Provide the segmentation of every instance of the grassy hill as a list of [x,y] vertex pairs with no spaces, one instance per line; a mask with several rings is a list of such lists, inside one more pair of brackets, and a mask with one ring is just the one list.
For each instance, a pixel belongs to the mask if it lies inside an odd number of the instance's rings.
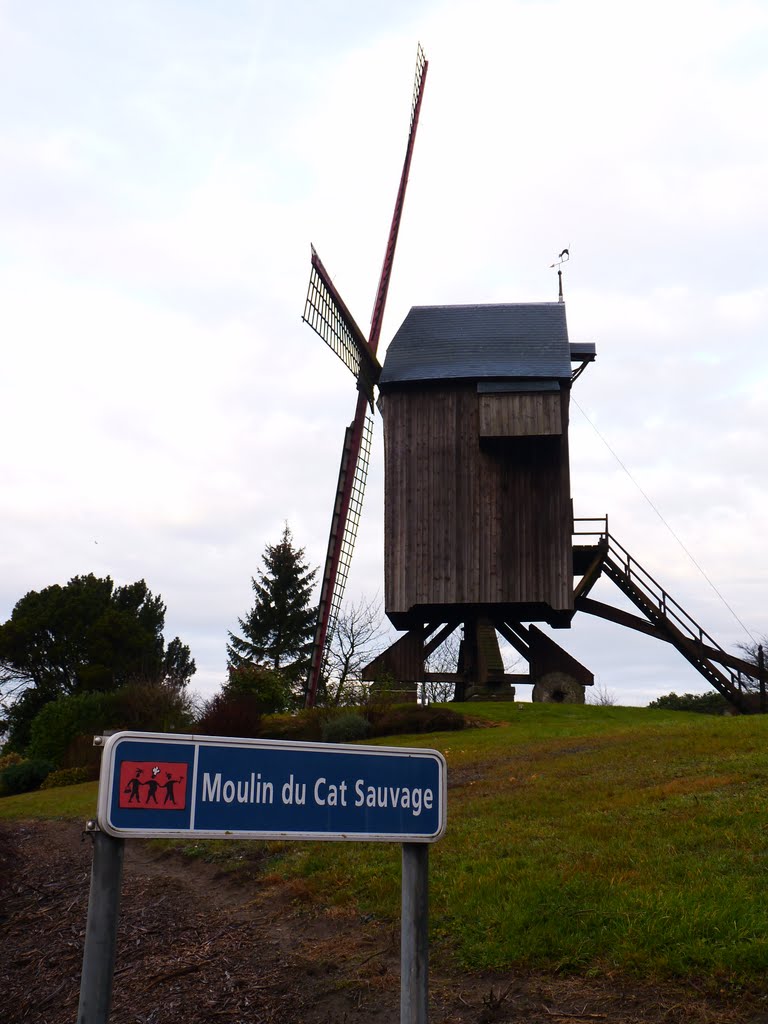
[[[463,970],[502,969],[514,965],[595,975],[619,973],[701,980],[711,985],[768,991],[768,814],[768,717],[725,718],[641,709],[522,704],[467,705],[463,710],[493,727],[383,741],[442,750],[449,764],[448,832],[430,851],[432,952]],[[261,871],[298,882],[308,897],[327,904],[356,902],[361,912],[396,921],[399,915],[400,848],[375,844],[268,844],[237,842],[188,842],[183,852],[235,866],[260,854]],[[92,816],[96,802],[94,784],[0,799],[0,817]]]

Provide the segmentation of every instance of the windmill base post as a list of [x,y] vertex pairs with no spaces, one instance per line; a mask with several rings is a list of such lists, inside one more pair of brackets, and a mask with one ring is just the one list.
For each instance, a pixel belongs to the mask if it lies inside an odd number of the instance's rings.
[[459,647],[458,674],[464,684],[456,687],[456,699],[468,701],[473,699],[488,700],[514,700],[515,691],[511,684],[512,678],[505,674],[495,627],[491,620],[485,617],[465,621],[463,638]]

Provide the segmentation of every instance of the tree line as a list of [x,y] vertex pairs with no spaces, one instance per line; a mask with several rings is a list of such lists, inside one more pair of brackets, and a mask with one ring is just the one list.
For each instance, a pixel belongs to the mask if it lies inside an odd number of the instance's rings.
[[[221,690],[204,702],[190,694],[188,685],[196,670],[189,646],[178,637],[164,641],[166,607],[161,597],[152,593],[144,580],[118,587],[110,577],[76,576],[63,586],[56,584],[22,596],[0,630],[0,773],[4,758],[37,758],[58,767],[76,765],[89,759],[83,747],[102,727],[166,731],[196,731],[222,735],[254,735],[262,715],[296,711],[303,706],[317,612],[311,600],[318,571],[308,565],[304,549],[296,546],[287,523],[277,543],[265,545],[261,566],[252,578],[253,605],[226,636],[227,669]],[[378,603],[364,600],[344,610],[333,630],[318,694],[319,704],[334,707],[363,704],[367,691],[360,672],[384,647],[385,635]],[[697,697],[670,694],[650,706],[718,712],[722,701],[715,692]],[[455,635],[432,656],[431,671],[451,671],[459,652]],[[423,693],[426,702],[451,700],[453,689],[442,684],[443,690]],[[757,665],[760,651],[757,645],[742,650]]]
[[[304,550],[296,546],[287,523],[278,542],[265,547],[260,568],[251,580],[254,604],[226,637],[227,667],[222,689],[206,702],[192,696],[187,688],[196,670],[189,646],[178,637],[164,641],[166,607],[161,597],[152,593],[144,580],[118,587],[111,578],[85,575],[26,594],[17,602],[8,621],[0,624],[0,735],[0,755],[46,755],[66,760],[65,741],[103,727],[170,730],[222,724],[224,734],[247,734],[248,724],[263,714],[292,711],[303,706],[317,612],[312,600],[317,570],[309,567]],[[381,648],[380,610],[375,602],[362,601],[342,612],[334,632],[320,691],[321,704],[338,705],[360,701],[360,670]],[[68,760],[83,755],[77,750]]]

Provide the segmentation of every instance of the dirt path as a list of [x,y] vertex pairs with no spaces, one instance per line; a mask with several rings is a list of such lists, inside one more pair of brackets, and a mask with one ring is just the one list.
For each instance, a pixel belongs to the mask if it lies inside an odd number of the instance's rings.
[[[111,1024],[274,1024],[375,1024],[399,1020],[399,937],[393,924],[364,920],[354,913],[315,906],[300,883],[263,882],[254,877],[233,882],[210,866],[161,855],[144,843],[127,843]],[[0,826],[0,1021],[10,1024],[75,1024],[92,848],[76,823],[27,823],[10,829]],[[616,979],[593,981],[536,974],[479,975],[451,974],[435,963],[432,970],[430,1019],[433,1024],[730,1024],[768,1024],[768,1003],[744,996],[737,1004],[719,1003],[694,987],[641,985]]]

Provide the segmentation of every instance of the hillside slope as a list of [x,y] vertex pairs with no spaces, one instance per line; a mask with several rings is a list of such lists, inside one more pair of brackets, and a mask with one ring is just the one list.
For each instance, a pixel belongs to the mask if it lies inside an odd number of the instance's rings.
[[[490,705],[466,710],[497,722],[495,726],[426,737],[397,737],[392,743],[442,748],[449,762],[449,828],[430,856],[433,1022],[603,1020],[617,1023],[679,1021],[764,1023],[768,1019],[766,869],[766,719],[727,719],[633,709]],[[210,1020],[369,1021],[397,1019],[399,849],[371,844],[186,843],[177,848],[132,842],[128,850],[113,1021],[201,1022]],[[0,913],[6,951],[0,985],[11,998],[11,1021],[63,1022],[74,1018],[87,895],[89,850],[76,823],[21,823],[14,816],[58,813],[50,793],[0,800],[9,854],[0,871]],[[92,813],[96,789],[87,786],[58,791],[70,817],[80,801],[83,819]]]

